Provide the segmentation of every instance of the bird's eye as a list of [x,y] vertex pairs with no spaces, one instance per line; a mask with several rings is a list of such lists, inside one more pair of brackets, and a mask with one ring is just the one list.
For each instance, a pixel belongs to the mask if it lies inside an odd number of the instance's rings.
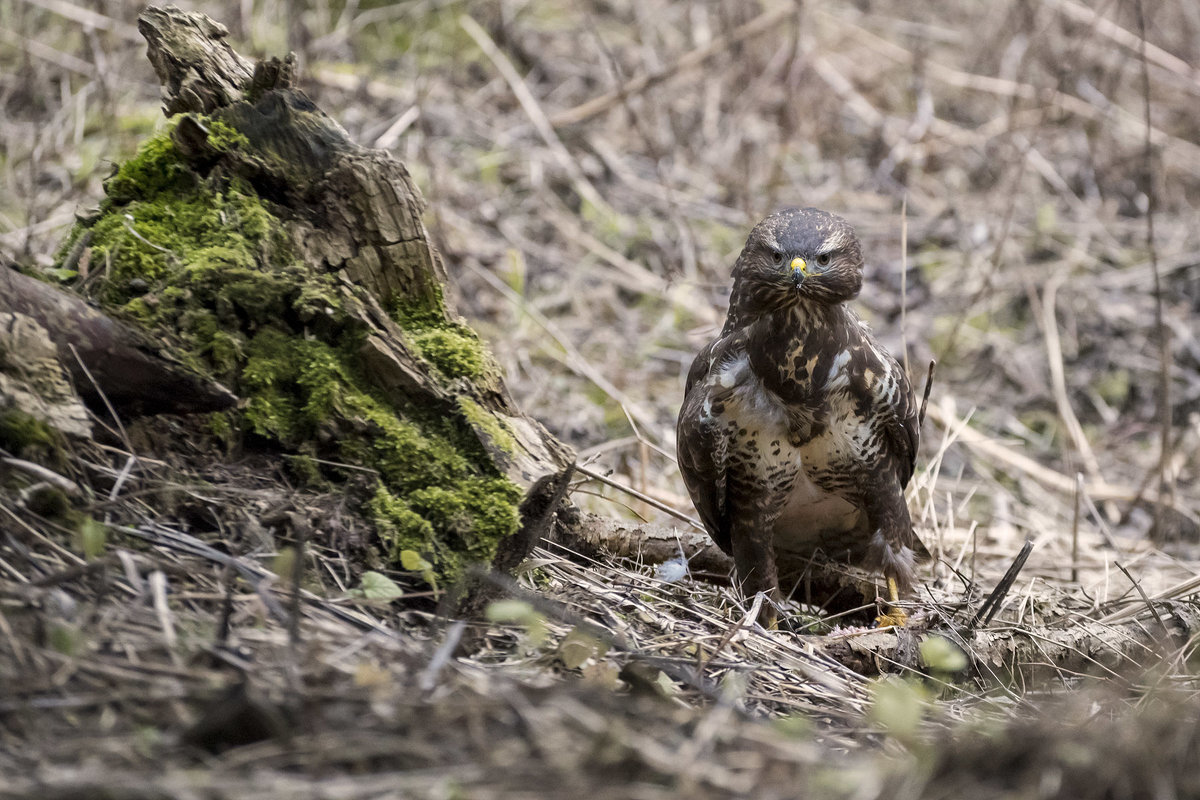
[[816,263],[820,266],[828,266],[831,261],[831,255],[828,253],[821,253],[816,258]]
[[784,260],[784,255],[781,251],[773,250],[772,253],[774,263],[778,266],[783,264]]

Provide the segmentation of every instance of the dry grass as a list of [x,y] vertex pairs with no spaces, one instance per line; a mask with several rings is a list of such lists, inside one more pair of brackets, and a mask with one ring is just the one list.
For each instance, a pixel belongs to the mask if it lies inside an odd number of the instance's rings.
[[[388,148],[408,164],[431,204],[427,222],[450,267],[457,306],[491,342],[520,405],[584,454],[591,469],[681,512],[690,512],[673,460],[673,423],[690,357],[720,325],[731,263],[750,224],[779,204],[817,205],[843,214],[858,227],[869,261],[861,308],[881,338],[922,376],[929,357],[940,363],[911,504],[929,548],[942,558],[924,602],[967,617],[1028,537],[1037,546],[998,616],[998,626],[1030,627],[1084,616],[1116,625],[1146,611],[1122,565],[1151,599],[1194,600],[1200,538],[1200,219],[1199,15],[1187,3],[1146,3],[1149,133],[1135,3],[1018,3],[933,3],[914,9],[823,3],[429,3],[294,6],[265,1],[194,4],[227,24],[243,53],[301,52],[311,96],[364,144]],[[17,492],[0,499],[0,775],[22,776],[12,792],[38,795],[103,783],[122,797],[277,794],[329,797],[468,796],[783,796],[802,785],[814,796],[938,796],[983,758],[967,744],[932,746],[961,720],[1019,719],[1059,687],[946,686],[913,737],[881,734],[875,683],[806,649],[795,637],[738,628],[750,608],[722,588],[657,580],[652,568],[541,551],[523,582],[547,603],[536,615],[544,640],[520,625],[488,627],[473,658],[453,659],[427,603],[396,608],[353,599],[367,537],[338,499],[291,491],[266,464],[213,464],[207,453],[155,444],[183,434],[163,422],[127,446],[81,452],[57,468],[91,498],[85,512],[152,537],[151,545],[115,528],[102,559],[85,561],[68,532],[45,525]],[[156,84],[134,27],[136,3],[0,0],[0,259],[46,268],[76,209],[98,202],[108,162],[124,159],[159,121]],[[1090,713],[1115,719],[1144,706],[1145,736],[1165,753],[1193,754],[1194,726],[1142,699],[1152,687],[1194,710],[1190,642],[1156,672],[1122,681]],[[201,759],[183,743],[213,694],[248,674],[259,719],[281,737]],[[312,520],[299,637],[289,637],[291,591],[270,569],[296,531],[284,508]],[[572,499],[600,513],[687,524],[609,485],[587,480]],[[581,624],[607,643],[568,669],[561,645]],[[1167,339],[1169,415],[1163,414],[1156,281]],[[1016,737],[962,739],[1002,749],[1038,741],[1016,722]],[[900,742],[921,768],[862,745]],[[1153,176],[1154,249],[1147,244],[1148,176]],[[1185,773],[1164,767],[1167,782],[1186,795]],[[643,686],[646,697],[613,695],[613,685]]]

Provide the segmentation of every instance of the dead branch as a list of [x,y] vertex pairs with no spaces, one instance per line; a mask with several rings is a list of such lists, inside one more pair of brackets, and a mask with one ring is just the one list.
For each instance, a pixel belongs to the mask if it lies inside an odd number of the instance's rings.
[[[233,406],[238,399],[221,384],[192,372],[176,361],[150,337],[102,313],[79,297],[57,289],[50,285],[8,269],[0,269],[0,311],[23,315],[37,322],[48,334],[58,351],[58,359],[70,375],[77,391],[88,403],[97,403],[101,393],[120,411],[187,413],[219,410]],[[78,362],[70,353],[72,347],[79,355]]]

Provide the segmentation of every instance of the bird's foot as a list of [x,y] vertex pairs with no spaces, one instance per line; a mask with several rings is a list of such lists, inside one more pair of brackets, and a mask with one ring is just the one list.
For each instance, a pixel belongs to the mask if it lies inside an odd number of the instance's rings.
[[883,613],[878,614],[874,622],[874,627],[878,628],[889,627],[906,627],[908,620],[908,614],[897,605],[900,598],[897,584],[894,578],[889,577],[887,581],[888,589],[888,602]]
[[908,616],[906,612],[899,608],[893,606],[889,606],[886,612],[876,616],[874,623],[874,628],[895,627],[906,627],[908,620]]

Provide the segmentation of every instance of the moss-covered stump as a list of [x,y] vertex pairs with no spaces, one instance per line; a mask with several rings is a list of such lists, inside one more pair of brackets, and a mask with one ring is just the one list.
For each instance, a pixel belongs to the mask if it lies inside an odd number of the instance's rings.
[[369,470],[372,485],[359,499],[360,510],[374,521],[385,553],[396,562],[428,561],[437,580],[453,582],[472,561],[510,566],[529,552],[561,496],[572,460],[568,451],[512,405],[496,366],[477,336],[449,309],[443,296],[444,267],[419,220],[423,202],[403,165],[384,152],[362,148],[293,85],[293,59],[265,61],[253,68],[224,43],[224,29],[204,16],[150,7],[138,21],[163,88],[168,125],[107,180],[99,215],[79,224],[61,252],[82,275],[79,286],[109,312],[167,338],[185,362],[230,387],[243,399],[238,409],[215,419],[214,424],[252,446],[280,447],[310,478],[336,482]]

